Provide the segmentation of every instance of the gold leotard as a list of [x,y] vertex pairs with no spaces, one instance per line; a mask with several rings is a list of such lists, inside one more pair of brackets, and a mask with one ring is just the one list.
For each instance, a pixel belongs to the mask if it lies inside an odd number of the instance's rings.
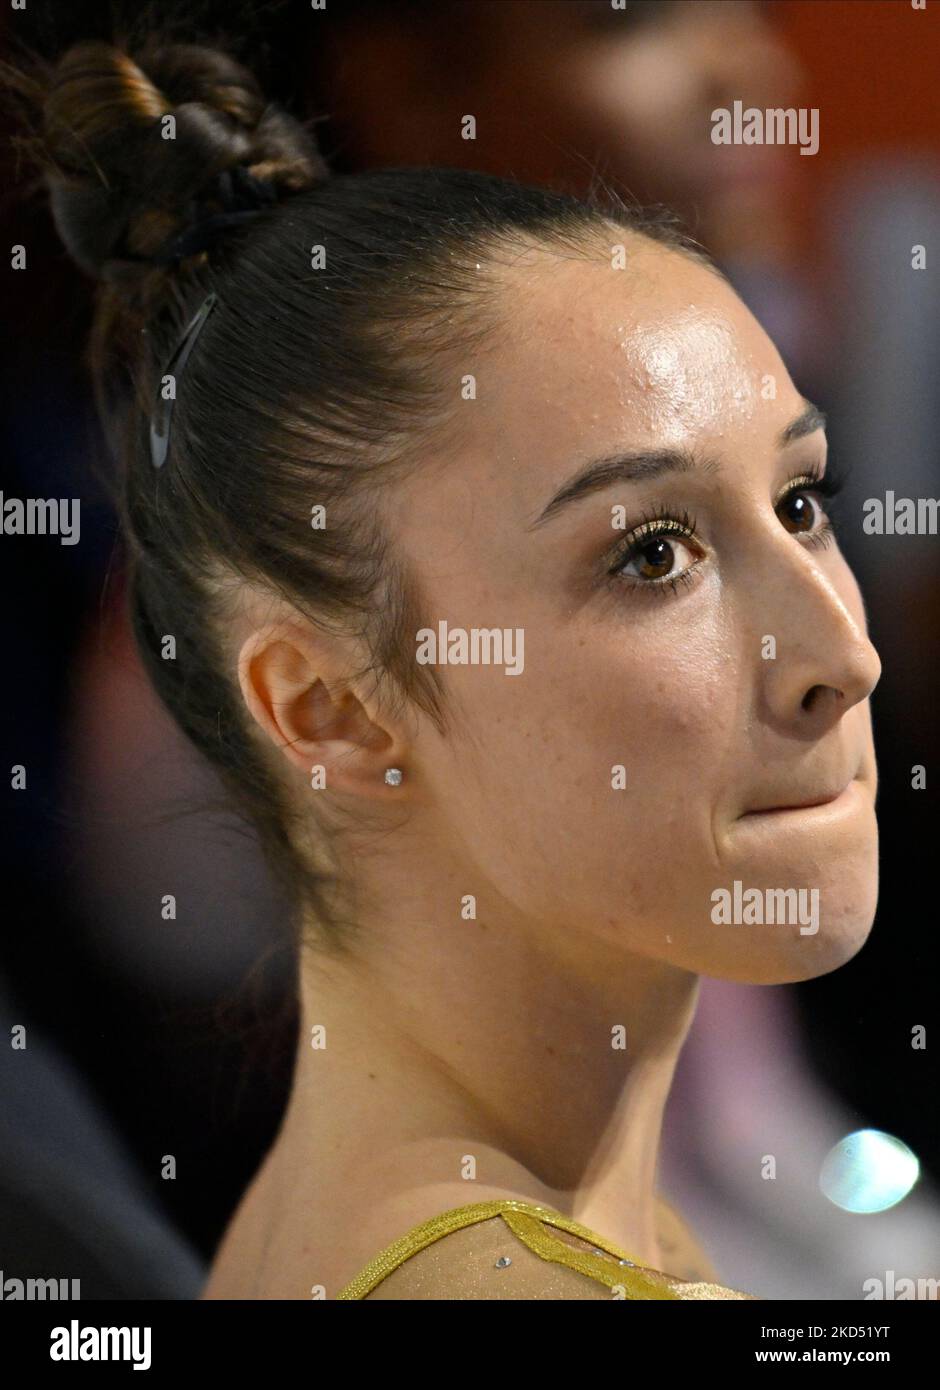
[[[594,1296],[626,1300],[747,1299],[754,1296],[708,1282],[682,1280],[639,1264],[616,1244],[552,1209],[516,1199],[496,1199],[453,1208],[415,1227],[378,1254],[335,1296],[340,1299],[365,1299],[410,1258],[456,1232],[468,1230],[460,1252],[471,1292],[440,1295],[434,1289],[448,1286],[436,1261],[425,1259],[421,1276],[410,1281],[407,1298],[467,1297],[486,1299],[525,1297],[555,1299],[580,1297],[584,1278],[607,1288]],[[530,1274],[514,1270],[513,1252],[521,1246],[548,1264],[533,1286],[530,1260],[524,1260]],[[453,1243],[448,1252],[448,1270],[453,1271]],[[576,1240],[565,1241],[559,1231]]]

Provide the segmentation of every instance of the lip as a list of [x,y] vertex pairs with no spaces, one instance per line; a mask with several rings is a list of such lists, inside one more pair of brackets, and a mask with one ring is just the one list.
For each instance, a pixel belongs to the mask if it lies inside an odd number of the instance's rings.
[[802,812],[824,807],[835,806],[853,795],[858,786],[857,777],[853,777],[839,789],[832,792],[809,796],[805,799],[766,807],[756,808],[744,812],[739,819],[750,817],[770,817]]

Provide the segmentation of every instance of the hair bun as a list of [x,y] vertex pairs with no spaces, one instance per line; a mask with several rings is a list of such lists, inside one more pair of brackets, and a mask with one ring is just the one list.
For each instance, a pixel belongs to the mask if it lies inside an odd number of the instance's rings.
[[254,75],[222,51],[199,45],[168,43],[152,39],[133,55],[108,42],[88,41],[72,46],[51,70],[42,105],[42,155],[57,230],[73,259],[90,274],[108,277],[108,262],[149,262],[171,238],[185,235],[197,209],[199,217],[232,214],[231,181],[224,178],[226,171],[244,170],[249,178],[234,181],[244,201],[245,190],[268,188],[275,197],[312,187],[329,178],[329,170],[307,125],[266,101]]

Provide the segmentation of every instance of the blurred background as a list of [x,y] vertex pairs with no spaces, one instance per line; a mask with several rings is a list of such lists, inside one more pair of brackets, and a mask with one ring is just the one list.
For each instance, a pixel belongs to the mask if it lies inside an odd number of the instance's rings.
[[[148,12],[189,42],[225,33],[272,97],[300,116],[317,116],[320,145],[338,173],[398,163],[466,166],[583,193],[600,179],[644,201],[670,204],[717,259],[777,343],[799,389],[830,413],[830,453],[850,473],[841,536],[862,587],[885,673],[874,697],[883,882],[876,928],[861,955],[833,975],[799,986],[748,988],[707,980],[668,1111],[660,1182],[710,1250],[723,1282],[768,1298],[861,1299],[866,1278],[940,1276],[938,934],[934,893],[940,539],[862,533],[865,498],[940,496],[940,101],[940,0],[660,0],[329,0],[328,5],[191,0],[185,6],[31,0],[25,11],[0,11],[5,58],[15,62],[20,41],[52,59],[73,41],[146,31]],[[6,1276],[81,1277],[83,1298],[196,1298],[224,1226],[275,1133],[290,1085],[296,1018],[282,907],[249,834],[216,803],[219,792],[144,683],[124,619],[120,547],[101,475],[104,459],[82,357],[90,322],[92,285],[68,261],[42,199],[25,200],[7,114],[1,188],[5,243],[28,247],[28,271],[7,274],[7,360],[1,376],[0,488],[6,497],[81,497],[81,543],[0,535],[0,625],[6,657],[0,728],[4,830],[0,851],[5,919],[0,946],[0,1102],[0,1267]],[[805,157],[796,146],[711,144],[711,111],[733,105],[819,109],[819,153]],[[176,885],[178,920],[160,917],[166,882]],[[476,116],[476,140],[460,138],[463,115]],[[23,764],[28,785],[14,791],[8,769]],[[761,1176],[764,1155],[776,1156],[776,1179]],[[926,247],[926,268],[911,268],[915,245]],[[176,1177],[162,1176],[166,1154],[176,1156]]]

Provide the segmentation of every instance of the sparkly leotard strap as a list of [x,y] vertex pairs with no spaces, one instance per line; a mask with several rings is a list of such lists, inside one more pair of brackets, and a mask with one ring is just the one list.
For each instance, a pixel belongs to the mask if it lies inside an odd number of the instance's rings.
[[[418,1251],[458,1229],[500,1216],[516,1238],[540,1258],[566,1266],[609,1287],[614,1297],[630,1300],[680,1300],[690,1298],[746,1298],[750,1296],[712,1284],[683,1282],[639,1264],[619,1246],[560,1213],[546,1207],[516,1199],[494,1199],[449,1210],[410,1230],[380,1253],[343,1288],[336,1298],[347,1300],[364,1299],[380,1282]],[[593,1247],[590,1252],[577,1249],[554,1234],[554,1228],[579,1238]]]

